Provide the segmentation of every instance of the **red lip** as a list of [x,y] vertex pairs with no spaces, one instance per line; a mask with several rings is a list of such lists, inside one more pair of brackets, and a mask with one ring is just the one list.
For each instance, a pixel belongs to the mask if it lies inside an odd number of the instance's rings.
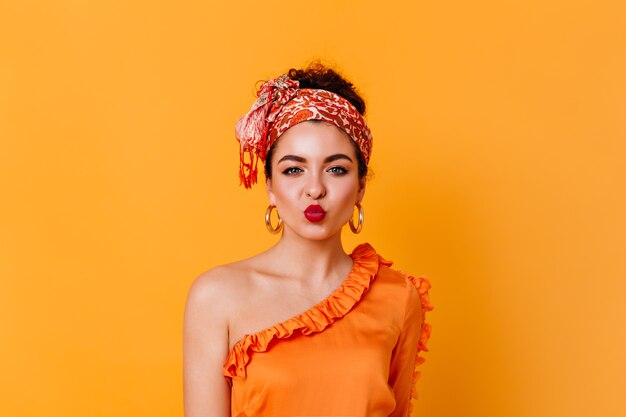
[[319,205],[310,205],[305,209],[304,214],[307,220],[314,223],[319,222],[324,219],[326,213],[323,208]]

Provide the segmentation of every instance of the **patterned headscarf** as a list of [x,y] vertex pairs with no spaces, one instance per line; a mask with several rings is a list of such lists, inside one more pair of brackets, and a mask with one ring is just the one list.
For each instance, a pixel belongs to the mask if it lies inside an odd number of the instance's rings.
[[258,98],[252,106],[248,113],[239,119],[236,125],[236,137],[240,144],[240,181],[247,189],[257,182],[258,161],[265,163],[268,151],[275,141],[289,128],[299,123],[310,120],[320,120],[330,122],[346,132],[358,146],[367,165],[370,157],[372,145],[372,135],[363,117],[349,101],[332,92],[319,89],[299,88],[299,82],[285,74],[279,77],[265,82],[258,91]]

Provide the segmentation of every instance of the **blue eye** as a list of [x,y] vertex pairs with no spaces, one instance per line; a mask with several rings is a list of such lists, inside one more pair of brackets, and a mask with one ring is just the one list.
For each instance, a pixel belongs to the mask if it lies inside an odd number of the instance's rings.
[[283,174],[288,175],[295,175],[303,171],[300,168],[296,167],[290,167],[282,171]]
[[348,173],[348,170],[345,168],[341,166],[334,166],[330,168],[329,167],[329,171],[334,174],[339,175],[344,175]]

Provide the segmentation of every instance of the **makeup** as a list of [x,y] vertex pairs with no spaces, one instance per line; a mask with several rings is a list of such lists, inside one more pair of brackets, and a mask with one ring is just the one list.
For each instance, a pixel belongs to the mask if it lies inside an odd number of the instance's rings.
[[309,221],[315,223],[319,222],[323,220],[326,214],[326,213],[323,208],[319,205],[310,205],[305,209],[304,214],[305,218]]

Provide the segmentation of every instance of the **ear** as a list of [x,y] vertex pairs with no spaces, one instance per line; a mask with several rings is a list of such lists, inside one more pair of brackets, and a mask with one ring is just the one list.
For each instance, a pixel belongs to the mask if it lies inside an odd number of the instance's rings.
[[274,206],[276,205],[276,201],[275,196],[272,189],[272,180],[270,179],[266,179],[266,191],[268,196],[269,204]]
[[364,177],[360,179],[359,180],[359,189],[357,193],[357,198],[356,203],[361,203],[364,197],[366,186],[366,178]]

